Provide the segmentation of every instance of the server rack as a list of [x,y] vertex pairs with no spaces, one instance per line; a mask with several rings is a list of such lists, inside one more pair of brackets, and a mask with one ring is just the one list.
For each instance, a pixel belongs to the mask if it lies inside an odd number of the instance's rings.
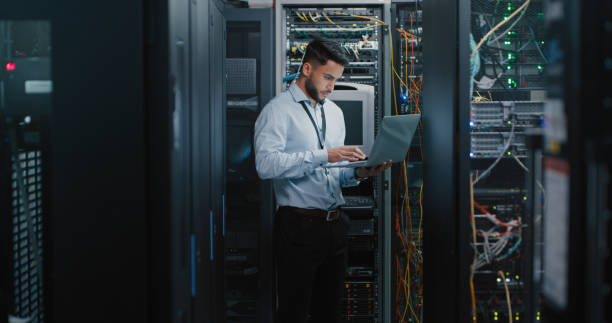
[[[392,234],[389,238],[392,248],[392,284],[388,291],[391,295],[391,313],[393,322],[423,320],[423,264],[425,256],[423,252],[423,219],[427,216],[423,204],[423,170],[425,162],[423,151],[423,128],[420,122],[405,162],[397,164],[392,170],[391,191],[392,201],[391,206]],[[423,54],[423,1],[393,1],[391,7],[394,56],[392,79],[390,83],[394,87],[392,97],[392,114],[422,114]]]
[[[390,58],[387,27],[379,25],[372,27],[375,23],[363,18],[351,18],[350,14],[358,16],[375,18],[386,22],[390,21],[390,1],[379,1],[341,0],[314,5],[309,1],[282,1],[276,5],[276,72],[278,80],[295,73],[299,64],[300,50],[304,50],[311,33],[340,40],[351,48],[351,43],[357,43],[364,36],[378,44],[373,48],[368,49],[358,58],[351,56],[351,60],[356,59],[345,70],[342,81],[362,83],[374,86],[375,90],[375,134],[383,115],[390,113],[389,97],[392,89],[384,84],[391,70],[386,63]],[[391,285],[388,279],[390,271],[390,248],[388,240],[391,224],[388,215],[390,211],[387,207],[389,201],[387,195],[389,177],[388,173],[370,180],[353,189],[345,189],[343,193],[348,204],[340,209],[352,221],[353,225],[364,224],[366,228],[373,228],[375,234],[355,234],[357,229],[348,233],[349,245],[349,266],[346,277],[346,296],[342,302],[345,310],[344,320],[361,320],[365,322],[387,322],[391,321],[389,304],[385,287]],[[343,34],[339,32],[343,28],[353,28],[357,26],[363,28],[356,33]],[[335,26],[325,18],[324,13],[332,20],[337,20],[341,27]],[[276,93],[280,93],[284,84],[277,82]],[[360,297],[355,298],[354,290],[361,290]],[[348,14],[341,18],[340,12]]]
[[3,44],[0,59],[3,69],[0,73],[0,113],[2,122],[4,149],[3,154],[8,166],[2,169],[6,180],[3,184],[7,199],[2,199],[2,203],[8,212],[3,213],[8,223],[7,246],[8,274],[6,278],[7,312],[16,317],[28,318],[35,322],[47,322],[48,288],[46,281],[46,267],[48,263],[49,183],[49,152],[50,85],[51,81],[50,24],[48,20],[1,20],[0,25],[0,40]]
[[[544,245],[538,258],[543,264],[543,272],[536,276],[543,295],[543,311],[545,316],[556,322],[584,321],[589,322],[606,322],[610,320],[610,279],[605,273],[610,268],[610,186],[609,182],[610,162],[610,132],[608,123],[612,102],[608,89],[611,81],[610,68],[605,65],[611,54],[610,39],[611,28],[605,23],[612,16],[612,7],[606,1],[594,1],[586,3],[574,3],[570,1],[547,1],[548,47],[552,67],[548,74],[551,94],[546,113],[549,127],[533,144],[534,149],[542,156],[540,163],[542,170],[539,174],[534,174],[534,182],[538,175],[546,180],[554,179],[560,184],[547,190],[547,199],[554,198],[554,194],[564,193],[567,199],[553,208],[554,212],[544,212],[542,221]],[[556,237],[560,240],[555,244],[545,243]]]
[[218,151],[223,161],[217,168],[221,180],[217,197],[222,207],[222,249],[219,257],[223,270],[223,277],[219,285],[223,292],[220,307],[224,322],[272,322],[275,310],[275,301],[272,234],[274,218],[274,210],[271,181],[261,181],[256,174],[254,160],[254,124],[259,112],[274,95],[274,21],[272,9],[250,9],[226,8],[223,13],[227,24],[224,41],[227,82],[225,101],[219,108],[221,132],[217,138],[223,138]]
[[[43,194],[43,217],[48,216],[43,228],[44,280],[44,317],[45,321],[79,322],[85,319],[91,322],[166,322],[217,321],[208,316],[214,306],[209,292],[215,281],[208,256],[215,225],[210,223],[209,172],[209,106],[222,99],[221,84],[211,90],[209,78],[223,79],[222,69],[209,74],[209,54],[224,58],[208,40],[209,33],[223,34],[210,28],[212,8],[216,10],[216,23],[220,20],[222,3],[205,1],[152,1],[144,3],[122,3],[120,7],[111,3],[90,3],[76,6],[68,1],[51,4],[41,1],[33,1],[28,3],[4,2],[0,5],[0,17],[11,19],[41,19],[50,21],[54,57],[50,64],[53,71],[53,91],[48,133],[39,137],[49,141],[49,154],[42,150]],[[10,162],[3,145],[3,179]],[[33,114],[30,127],[38,127],[38,119]],[[172,165],[185,168],[177,172]],[[186,202],[181,208],[175,203]],[[2,208],[8,209],[3,199]]]
[[541,185],[534,186],[539,194],[532,195],[526,182],[531,170],[527,167],[529,150],[527,146],[529,133],[538,132],[544,124],[544,101],[546,97],[546,85],[544,73],[547,68],[548,59],[543,51],[545,32],[543,1],[510,1],[494,3],[475,0],[470,2],[470,40],[470,55],[467,62],[459,61],[470,67],[470,105],[468,123],[458,125],[469,129],[469,172],[470,180],[468,200],[473,210],[463,221],[470,221],[471,227],[467,236],[470,242],[469,287],[471,300],[470,309],[472,320],[478,321],[497,320],[519,320],[533,322],[543,319],[537,304],[540,298],[533,288],[533,252],[540,241],[535,241],[534,227],[535,215],[528,206],[530,197],[540,202],[544,190]]

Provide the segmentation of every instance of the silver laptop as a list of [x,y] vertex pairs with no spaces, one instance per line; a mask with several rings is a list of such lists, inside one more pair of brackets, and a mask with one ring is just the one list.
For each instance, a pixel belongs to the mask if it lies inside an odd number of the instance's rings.
[[383,118],[380,132],[375,141],[367,160],[350,162],[341,162],[323,165],[323,167],[365,167],[376,166],[390,160],[394,163],[403,161],[407,154],[416,129],[420,119],[420,114],[407,114],[409,115],[387,116]]

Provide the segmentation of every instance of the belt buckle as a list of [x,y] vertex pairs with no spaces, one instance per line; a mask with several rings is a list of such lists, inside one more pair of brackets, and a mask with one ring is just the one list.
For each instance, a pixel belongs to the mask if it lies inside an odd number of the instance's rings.
[[[331,222],[337,219],[339,214],[339,211],[337,210],[329,211],[329,210],[327,211],[326,220],[327,222]],[[335,213],[336,215],[332,217],[332,213]]]

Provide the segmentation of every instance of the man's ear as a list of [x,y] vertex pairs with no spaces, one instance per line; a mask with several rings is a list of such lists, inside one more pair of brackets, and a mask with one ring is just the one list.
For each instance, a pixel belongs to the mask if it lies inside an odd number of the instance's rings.
[[312,64],[309,62],[304,62],[302,66],[302,70],[301,74],[308,77],[312,72]]

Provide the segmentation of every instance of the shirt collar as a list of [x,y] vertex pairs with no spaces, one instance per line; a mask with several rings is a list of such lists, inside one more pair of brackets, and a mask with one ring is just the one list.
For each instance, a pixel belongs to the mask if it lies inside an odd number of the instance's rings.
[[[304,93],[299,86],[298,87],[295,81],[294,81],[289,88],[289,92],[291,93],[294,100],[299,103],[299,102],[306,101],[311,105],[310,101]],[[320,103],[318,105],[322,107],[323,105],[326,101],[326,99],[322,99],[324,100]]]

